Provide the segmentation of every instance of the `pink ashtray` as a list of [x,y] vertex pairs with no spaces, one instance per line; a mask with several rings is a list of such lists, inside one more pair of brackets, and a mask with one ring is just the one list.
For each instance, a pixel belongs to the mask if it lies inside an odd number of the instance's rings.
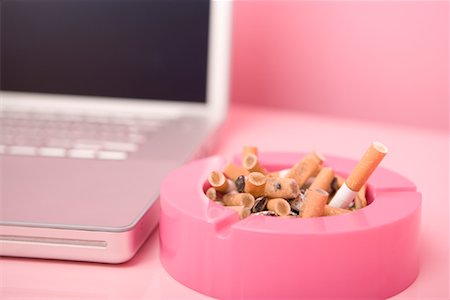
[[[161,206],[160,227],[161,261],[168,273],[179,282],[199,292],[213,297],[233,299],[242,298],[385,298],[395,295],[410,285],[418,275],[419,267],[417,240],[420,222],[421,196],[413,182],[398,174],[380,167],[372,175],[368,182],[367,197],[369,203],[367,207],[345,215],[322,217],[306,219],[296,218],[286,218],[252,215],[242,221],[234,210],[216,204],[204,195],[205,182],[210,171],[223,169],[227,161],[220,157],[211,157],[190,163],[172,172],[163,182],[160,195]],[[260,153],[260,163],[270,171],[287,168],[296,163],[304,154],[298,153]],[[345,177],[351,172],[357,161],[326,155],[325,165],[330,166],[339,174]],[[238,156],[234,159],[239,162]]]

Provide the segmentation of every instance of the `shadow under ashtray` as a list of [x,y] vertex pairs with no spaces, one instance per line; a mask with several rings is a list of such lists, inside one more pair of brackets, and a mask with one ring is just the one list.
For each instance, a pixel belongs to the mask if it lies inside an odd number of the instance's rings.
[[[168,273],[179,282],[195,290],[212,297],[228,299],[243,298],[267,298],[271,299],[288,298],[386,298],[394,295],[406,288],[415,280],[419,271],[417,238],[419,233],[421,196],[412,182],[399,174],[380,167],[371,176],[366,194],[369,206],[343,215],[312,218],[286,218],[251,215],[241,221],[236,211],[214,203],[205,196],[205,179],[210,171],[223,169],[227,160],[216,156],[192,162],[174,171],[166,177],[161,187],[161,211],[160,224],[161,260]],[[260,153],[259,158],[264,166],[275,169],[292,166],[304,153]],[[357,161],[327,155],[326,165],[330,166],[340,174],[348,174]]]

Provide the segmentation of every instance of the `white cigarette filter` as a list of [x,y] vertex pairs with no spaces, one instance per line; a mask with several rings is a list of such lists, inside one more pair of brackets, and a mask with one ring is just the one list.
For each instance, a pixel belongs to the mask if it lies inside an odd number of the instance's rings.
[[344,182],[344,183],[339,189],[331,200],[329,204],[329,206],[339,208],[348,208],[350,204],[353,200],[357,192],[353,191],[347,186],[346,182]]
[[358,163],[352,172],[347,178],[343,185],[339,189],[328,205],[333,207],[344,208],[348,208],[350,204],[353,200],[356,194],[363,186],[384,157],[387,154],[388,150],[386,146],[379,142],[374,142],[369,148]]

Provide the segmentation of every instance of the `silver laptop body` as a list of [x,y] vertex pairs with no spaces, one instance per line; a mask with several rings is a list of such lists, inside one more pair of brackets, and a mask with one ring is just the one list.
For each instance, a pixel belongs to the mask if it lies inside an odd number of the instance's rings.
[[[169,171],[190,159],[204,155],[213,144],[218,127],[225,118],[228,104],[228,87],[231,20],[231,2],[198,0],[186,1],[55,1],[56,5],[48,7],[42,6],[45,1],[11,1],[2,6],[2,42],[11,43],[1,48],[2,72],[0,98],[1,109],[0,142],[0,255],[114,263],[125,262],[133,256],[157,224],[159,211],[157,201],[160,181]],[[133,68],[138,68],[146,74],[141,64],[154,64],[169,75],[163,53],[130,54],[124,58],[108,51],[100,56],[116,61],[129,60],[113,69],[104,71],[105,82],[95,83],[74,80],[81,77],[69,77],[76,90],[80,84],[82,92],[64,91],[64,83],[56,85],[56,92],[52,93],[53,86],[44,80],[33,86],[33,71],[39,68],[39,64],[27,73],[27,59],[36,55],[52,55],[52,50],[45,54],[37,39],[38,50],[23,47],[34,44],[21,40],[21,35],[30,37],[34,26],[26,15],[49,16],[64,13],[66,3],[79,6],[70,8],[71,12],[80,12],[78,19],[70,13],[60,27],[66,29],[85,18],[95,21],[89,30],[119,23],[131,22],[130,32],[117,33],[123,40],[109,47],[121,47],[126,43],[140,44],[146,37],[146,32],[141,26],[151,26],[151,31],[158,36],[158,20],[162,22],[160,31],[174,36],[160,40],[149,34],[149,39],[154,38],[160,43],[179,38],[174,30],[164,30],[170,20],[172,26],[204,26],[196,36],[186,38],[196,27],[181,33],[185,38],[179,44],[184,47],[182,60],[183,68],[178,68],[169,78],[180,78],[181,86],[167,84],[160,94],[169,93],[166,98],[146,98],[153,90],[145,91],[147,76],[138,77],[125,84],[125,91],[137,81],[142,81],[143,93],[133,97],[134,89],[129,97],[120,89],[121,79],[117,85],[115,74],[132,70],[125,81],[134,76]],[[198,74],[205,75],[203,97],[196,98],[193,87]],[[76,64],[68,63],[72,68],[64,68],[62,58],[52,70],[56,75],[60,67],[62,77],[68,72],[80,72]],[[89,44],[98,42],[87,39],[76,44],[80,52],[89,56]],[[205,37],[205,31],[207,37],[204,55],[191,49]],[[107,85],[119,87],[110,94],[95,91],[96,86]],[[195,59],[205,58],[204,73],[196,71]],[[208,18],[196,25],[191,21],[201,19],[200,10]],[[128,38],[135,31],[142,32],[145,37]],[[161,47],[171,53],[177,44]],[[142,16],[154,13],[154,18],[146,24],[148,18]],[[92,87],[94,91],[83,91],[83,85]],[[155,89],[165,85],[165,81],[160,81]],[[98,63],[94,61],[82,61],[88,65]],[[119,17],[108,24],[108,18]],[[184,94],[189,94],[190,99],[183,99]],[[113,27],[112,35],[120,29]],[[150,86],[155,72],[148,80]],[[104,51],[107,47],[96,45]],[[26,22],[22,27],[18,21]],[[44,78],[47,72],[41,71]]]

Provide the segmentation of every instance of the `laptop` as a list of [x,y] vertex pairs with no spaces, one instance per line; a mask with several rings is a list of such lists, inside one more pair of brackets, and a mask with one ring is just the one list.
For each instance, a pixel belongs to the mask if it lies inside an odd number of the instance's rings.
[[159,184],[167,173],[183,163],[205,154],[214,143],[217,131],[227,112],[231,15],[231,1],[185,0],[116,0],[86,1],[82,0],[26,1],[2,1],[0,51],[1,115],[0,134],[0,255],[113,263],[120,263],[130,259],[157,225]]

